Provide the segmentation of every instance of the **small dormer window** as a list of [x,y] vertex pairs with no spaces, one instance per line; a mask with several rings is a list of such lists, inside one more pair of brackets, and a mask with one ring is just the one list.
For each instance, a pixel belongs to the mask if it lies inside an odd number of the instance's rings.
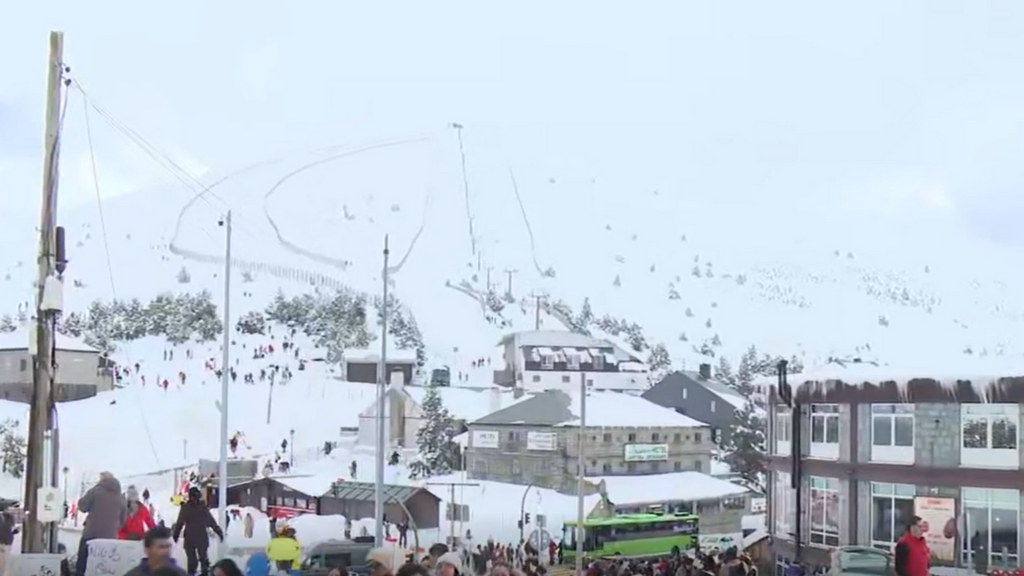
[[595,370],[604,370],[604,361],[605,359],[603,355],[599,353],[593,355],[593,362]]
[[580,370],[580,356],[577,354],[571,352],[566,354],[567,369],[572,370]]
[[542,354],[541,358],[541,362],[542,368],[549,369],[553,369],[554,367],[555,357],[553,353],[547,354]]

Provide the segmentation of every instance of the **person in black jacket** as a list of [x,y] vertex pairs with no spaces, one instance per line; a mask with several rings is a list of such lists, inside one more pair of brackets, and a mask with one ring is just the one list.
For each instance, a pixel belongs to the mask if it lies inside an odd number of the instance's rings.
[[222,530],[217,524],[210,511],[202,501],[200,490],[196,487],[191,487],[188,493],[188,500],[181,505],[177,519],[173,527],[173,540],[177,543],[184,528],[184,546],[187,562],[187,571],[190,576],[196,576],[198,567],[202,576],[208,576],[210,563],[208,555],[209,539],[208,529],[212,529],[223,542],[224,536]]

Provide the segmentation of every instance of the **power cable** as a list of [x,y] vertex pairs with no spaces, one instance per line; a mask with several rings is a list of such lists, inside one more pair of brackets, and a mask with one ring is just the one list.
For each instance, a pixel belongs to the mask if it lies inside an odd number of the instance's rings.
[[[115,279],[106,224],[105,215],[99,181],[92,136],[88,101],[83,97],[83,104],[84,118],[94,187],[97,201],[109,280],[113,297],[116,302],[117,296]],[[142,418],[143,425],[152,454],[158,467],[160,466],[160,458],[155,446],[146,413],[138,396],[138,386],[133,389],[133,395],[138,405]],[[127,341],[125,350],[129,365],[134,368],[132,357],[130,341]]]

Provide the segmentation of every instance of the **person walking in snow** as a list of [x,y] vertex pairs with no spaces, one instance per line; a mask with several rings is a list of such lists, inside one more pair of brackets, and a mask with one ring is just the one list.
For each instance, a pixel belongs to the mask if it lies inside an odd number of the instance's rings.
[[147,507],[141,504],[137,489],[133,486],[129,486],[126,491],[127,511],[127,517],[125,523],[118,532],[118,539],[123,540],[142,540],[145,535],[146,531],[156,526]]
[[250,539],[253,537],[254,523],[254,519],[251,514],[247,512],[245,517],[243,521],[243,534],[246,539]]
[[350,465],[350,475],[353,480],[355,480],[357,476],[357,463],[354,459]]
[[209,509],[202,501],[200,489],[194,486],[188,490],[188,500],[181,505],[177,519],[172,530],[173,539],[176,543],[184,530],[184,546],[187,562],[186,570],[190,576],[196,576],[199,568],[199,575],[208,576],[209,568],[209,559],[208,555],[209,539],[208,529],[212,529],[220,539],[224,541],[224,533],[217,524]]
[[120,527],[124,525],[128,514],[127,504],[122,494],[120,482],[109,472],[102,472],[98,483],[87,491],[78,501],[78,510],[87,514],[79,545],[76,567],[76,576],[84,576],[87,565],[89,549],[88,542],[94,539],[116,539]]

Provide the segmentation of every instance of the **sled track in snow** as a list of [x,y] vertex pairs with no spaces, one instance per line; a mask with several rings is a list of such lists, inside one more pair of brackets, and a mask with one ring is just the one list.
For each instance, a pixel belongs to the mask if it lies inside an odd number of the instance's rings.
[[[304,269],[239,258],[231,258],[231,267],[238,270],[270,275],[283,280],[306,283],[313,286],[340,289],[349,288],[341,280],[329,275]],[[226,259],[222,256],[207,254],[181,247],[177,243],[182,223],[187,212],[208,192],[230,179],[260,167],[273,165],[282,162],[282,157],[258,161],[224,176],[205,187],[203,191],[193,196],[183,207],[179,213],[176,223],[174,235],[168,245],[171,253],[194,262],[223,265]],[[336,146],[318,150],[320,152],[336,149]]]
[[[376,150],[425,142],[431,140],[428,136],[416,138],[378,143],[344,151],[310,162],[288,173],[278,180],[264,195],[264,214],[275,235],[278,242],[282,247],[291,252],[319,263],[346,271],[351,262],[347,260],[339,259],[306,249],[287,239],[281,232],[280,228],[273,218],[266,202],[284,183],[293,177],[305,171],[329,162]],[[401,270],[414,248],[426,225],[427,207],[429,206],[430,192],[428,188],[422,220],[418,229],[405,252],[397,264],[388,268],[388,274],[395,274]]]

